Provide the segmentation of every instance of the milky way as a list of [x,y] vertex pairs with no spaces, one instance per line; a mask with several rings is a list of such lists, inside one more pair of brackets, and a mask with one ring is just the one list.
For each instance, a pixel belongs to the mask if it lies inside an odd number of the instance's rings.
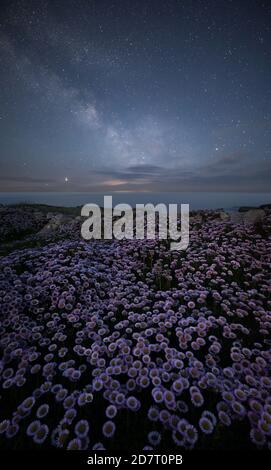
[[9,1],[3,0],[0,9],[0,54],[1,66],[0,91],[0,182],[2,190],[54,190],[85,191],[126,190],[141,191],[216,190],[269,191],[271,166],[270,133],[271,128],[270,101],[271,68],[270,55],[271,33],[271,8],[268,2],[250,0],[249,7],[245,1],[188,0],[184,1],[102,0]]

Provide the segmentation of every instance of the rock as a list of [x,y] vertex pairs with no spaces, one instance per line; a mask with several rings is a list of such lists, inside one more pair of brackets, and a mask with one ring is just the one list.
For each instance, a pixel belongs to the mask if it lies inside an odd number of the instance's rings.
[[271,209],[271,204],[264,204],[259,207],[259,208],[265,210]]
[[244,213],[238,212],[232,212],[230,215],[230,219],[232,223],[237,224],[242,224],[244,221]]
[[40,219],[44,218],[44,214],[42,212],[38,211],[34,211],[33,214],[36,219]]
[[253,206],[243,206],[239,207],[239,212],[244,213],[244,212],[248,212],[248,211],[257,209],[257,207]]
[[247,224],[255,224],[263,221],[263,220],[265,216],[265,211],[262,209],[251,209],[244,214],[244,223]]
[[[57,214],[48,213],[47,215],[47,220],[49,218],[49,221],[39,232],[40,236],[56,230],[62,225],[68,224],[74,221],[74,217],[61,214],[57,213]],[[50,215],[50,219],[48,216],[49,215]]]
[[48,233],[54,229],[53,225],[50,222],[46,224],[38,233],[38,235],[44,235]]
[[219,214],[219,218],[224,221],[227,220],[231,219],[230,218],[230,215],[226,212],[225,211],[221,211]]

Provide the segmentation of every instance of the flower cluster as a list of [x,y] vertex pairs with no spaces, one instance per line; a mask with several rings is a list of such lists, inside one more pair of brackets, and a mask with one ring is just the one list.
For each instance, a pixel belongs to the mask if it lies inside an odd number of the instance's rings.
[[44,247],[18,250],[0,259],[0,447],[7,448],[56,447],[70,449],[136,449],[208,448],[244,445],[258,448],[271,447],[271,307],[270,294],[271,240],[264,234],[258,233],[254,226],[246,226],[219,219],[216,213],[203,211],[200,224],[197,220],[191,224],[190,244],[186,252],[171,252],[167,242],[151,241],[82,241],[79,237],[48,244]]

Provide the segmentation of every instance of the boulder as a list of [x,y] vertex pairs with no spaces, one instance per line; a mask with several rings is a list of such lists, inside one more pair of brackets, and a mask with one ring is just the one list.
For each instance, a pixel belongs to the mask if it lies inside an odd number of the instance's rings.
[[48,223],[39,231],[40,236],[41,235],[46,234],[53,231],[57,230],[61,225],[63,225],[71,223],[74,219],[73,217],[62,214],[52,214],[48,213],[47,215],[47,219],[49,218],[48,215],[50,214],[51,216]]
[[257,209],[257,207],[253,206],[243,206],[239,207],[239,212],[243,212],[241,213],[247,212],[251,210]]
[[230,215],[226,212],[225,211],[221,211],[219,214],[219,218],[223,221],[228,220],[230,219]]
[[252,209],[244,213],[244,223],[247,224],[255,224],[263,221],[265,215],[265,211],[262,209]]
[[38,211],[34,211],[33,214],[35,218],[35,219],[40,220],[38,219],[42,219],[44,218],[44,214],[42,212]]
[[244,213],[238,212],[232,212],[230,215],[230,219],[232,223],[238,224],[242,224],[244,221]]

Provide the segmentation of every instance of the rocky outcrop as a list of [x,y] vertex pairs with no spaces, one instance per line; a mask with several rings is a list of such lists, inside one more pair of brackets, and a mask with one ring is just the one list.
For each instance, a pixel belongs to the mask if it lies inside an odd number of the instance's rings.
[[56,214],[48,213],[47,216],[47,220],[49,217],[49,222],[39,231],[39,235],[45,235],[56,230],[61,226],[71,223],[74,219],[74,217],[65,215],[63,214]]
[[259,224],[257,223],[262,223],[266,214],[264,210],[262,209],[257,209],[253,208],[255,209],[250,209],[246,211],[236,212],[231,213],[231,222],[239,224],[252,225]]
[[265,211],[262,209],[251,209],[244,214],[244,223],[247,224],[254,224],[262,222],[265,216]]
[[219,216],[220,220],[224,221],[229,220],[230,220],[230,216],[227,212],[223,211],[220,211]]

